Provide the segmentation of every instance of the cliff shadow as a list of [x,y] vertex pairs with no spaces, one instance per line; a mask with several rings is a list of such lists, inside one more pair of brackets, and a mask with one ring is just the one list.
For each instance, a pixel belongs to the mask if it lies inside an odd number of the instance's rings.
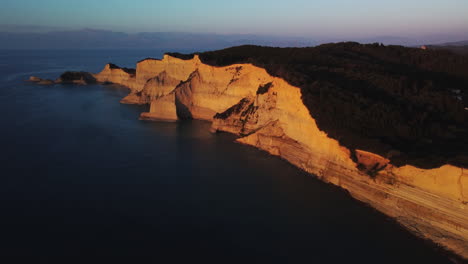
[[193,119],[193,117],[188,107],[184,104],[181,101],[176,94],[175,99],[176,113],[178,118],[181,120]]

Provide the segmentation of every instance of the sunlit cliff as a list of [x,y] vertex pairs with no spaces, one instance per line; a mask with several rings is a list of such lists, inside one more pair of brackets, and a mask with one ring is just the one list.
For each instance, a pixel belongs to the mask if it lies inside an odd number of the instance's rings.
[[[119,84],[129,88],[131,93],[120,102],[128,104],[149,104],[149,111],[141,114],[142,119],[161,121],[174,121],[193,118],[212,121],[211,131],[216,132],[228,132],[238,135],[238,142],[256,147],[286,160],[303,170],[312,174],[324,181],[342,187],[355,198],[390,216],[415,234],[428,239],[468,259],[468,168],[455,162],[443,164],[438,163],[431,167],[421,167],[416,163],[402,164],[401,159],[395,165],[392,161],[392,155],[385,156],[364,145],[353,147],[341,143],[340,139],[319,125],[310,105],[304,103],[304,90],[279,76],[274,76],[265,69],[250,63],[236,63],[223,66],[211,65],[203,62],[198,54],[187,58],[180,58],[166,54],[162,60],[148,59],[138,62],[136,70],[125,69],[109,64],[99,73],[93,75],[97,82]],[[321,104],[330,103],[324,100]]]

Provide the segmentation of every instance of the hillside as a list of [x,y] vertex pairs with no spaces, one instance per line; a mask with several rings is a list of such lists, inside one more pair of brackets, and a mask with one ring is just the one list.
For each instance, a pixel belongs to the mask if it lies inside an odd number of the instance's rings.
[[[468,259],[468,215],[466,206],[468,202],[467,121],[466,98],[467,80],[467,58],[447,51],[413,49],[395,46],[363,45],[356,43],[339,43],[310,48],[271,48],[255,46],[241,46],[218,51],[187,55],[167,54],[161,59],[145,59],[137,63],[135,71],[108,63],[100,73],[72,72],[64,73],[57,81],[45,83],[62,85],[67,83],[88,84],[87,77],[95,83],[122,85],[129,88],[129,94],[120,101],[126,104],[148,105],[145,112],[141,113],[140,119],[173,122],[186,119],[197,119],[211,122],[210,131],[237,134],[237,142],[257,148],[279,157],[324,181],[344,188],[355,198],[390,216],[417,235],[435,242],[463,257]],[[42,78],[31,77],[30,81],[42,83]]]
[[315,45],[319,42],[313,38],[291,37],[254,35],[248,34],[222,34],[200,33],[166,32],[149,32],[129,33],[104,30],[99,30],[86,28],[81,30],[58,30],[43,32],[26,32],[18,30],[10,31],[3,31],[0,25],[0,49],[152,49],[175,50],[184,50],[195,51],[224,48],[237,45],[248,44],[263,45],[286,46],[306,46]]
[[468,55],[468,41],[460,41],[456,42],[453,42],[436,45],[428,45],[426,46],[430,49],[435,49],[448,50],[455,53],[464,55]]
[[[265,68],[269,74],[283,79],[302,90],[302,100],[316,120],[320,129],[350,149],[362,149],[376,153],[390,159],[393,164],[400,165],[409,164],[424,168],[433,168],[448,163],[459,166],[468,167],[468,158],[466,154],[468,147],[468,79],[468,58],[443,50],[426,50],[376,44],[363,45],[353,42],[348,43],[328,44],[310,48],[277,48],[254,46],[240,46],[217,51],[198,53],[203,63],[214,66],[225,66],[238,63],[251,63],[258,67]],[[193,58],[194,54],[186,55],[171,53],[169,55],[187,60]]]

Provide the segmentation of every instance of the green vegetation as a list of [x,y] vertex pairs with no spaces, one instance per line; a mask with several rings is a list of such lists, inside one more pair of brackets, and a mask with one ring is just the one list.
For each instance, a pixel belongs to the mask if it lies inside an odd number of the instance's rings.
[[[448,163],[468,168],[468,111],[464,109],[468,106],[468,57],[459,55],[443,50],[426,50],[376,44],[364,45],[350,42],[348,43],[327,44],[310,48],[278,48],[254,46],[242,46],[198,54],[203,63],[215,66],[225,66],[238,63],[250,63],[266,69],[272,76],[280,77],[293,85],[301,88],[303,101],[321,129],[350,149],[361,149],[374,152],[391,159],[392,163],[398,165],[410,164],[425,168],[432,168]],[[187,55],[170,54],[183,59],[190,59],[195,54]]]
[[64,72],[60,77],[60,81],[61,79],[62,83],[72,83],[75,81],[80,81],[80,80],[90,84],[91,83],[95,83],[97,82],[93,75],[87,72],[66,71],[68,72]]

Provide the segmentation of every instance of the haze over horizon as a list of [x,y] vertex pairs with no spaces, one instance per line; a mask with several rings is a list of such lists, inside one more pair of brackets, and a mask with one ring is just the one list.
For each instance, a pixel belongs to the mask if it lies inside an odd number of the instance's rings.
[[0,107],[2,126],[0,130],[1,161],[0,200],[3,206],[0,221],[0,256],[23,263],[63,263],[66,258],[86,263],[93,259],[142,259],[142,263],[190,263],[197,259],[210,263],[242,263],[254,260],[261,263],[394,264],[453,264],[468,262],[468,0],[236,0],[0,0]]
[[466,14],[468,1],[450,0],[445,1],[427,0],[404,1],[400,0],[384,1],[360,0],[351,1],[343,0],[319,0],[315,1],[295,0],[276,2],[261,0],[240,0],[232,2],[209,0],[190,1],[186,0],[163,1],[135,0],[130,6],[126,0],[103,1],[84,0],[78,1],[46,0],[39,1],[27,0],[4,0],[0,12],[0,24],[15,25],[33,25],[37,27],[74,29],[93,28],[129,33],[144,32],[177,32],[272,35],[295,37],[346,38],[358,38],[380,36],[392,36],[407,37],[439,34],[460,35],[460,39],[466,37],[468,21]]

